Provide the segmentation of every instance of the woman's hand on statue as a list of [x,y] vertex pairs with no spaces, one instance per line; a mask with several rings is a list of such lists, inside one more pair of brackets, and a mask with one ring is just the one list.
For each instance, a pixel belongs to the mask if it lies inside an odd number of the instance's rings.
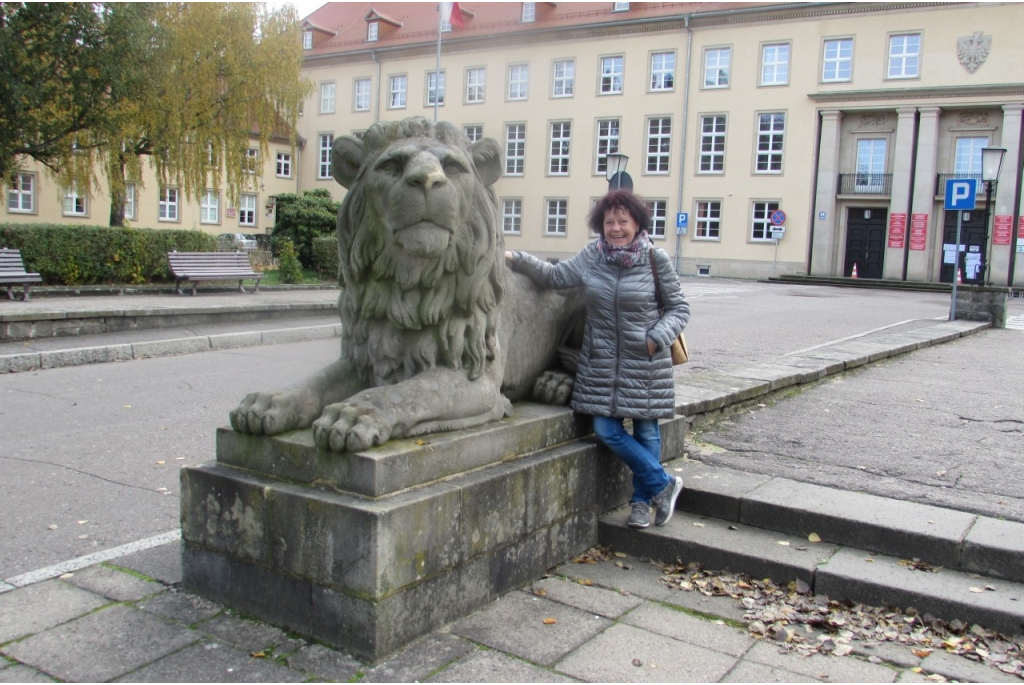
[[507,262],[511,264],[514,261],[515,257],[514,252],[510,251],[505,251],[504,255]]

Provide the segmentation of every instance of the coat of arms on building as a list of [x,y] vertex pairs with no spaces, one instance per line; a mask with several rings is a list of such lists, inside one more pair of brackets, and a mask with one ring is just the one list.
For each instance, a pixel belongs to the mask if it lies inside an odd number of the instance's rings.
[[975,31],[972,36],[957,37],[957,54],[960,62],[969,73],[974,73],[986,60],[991,47],[992,35],[983,35],[982,31]]

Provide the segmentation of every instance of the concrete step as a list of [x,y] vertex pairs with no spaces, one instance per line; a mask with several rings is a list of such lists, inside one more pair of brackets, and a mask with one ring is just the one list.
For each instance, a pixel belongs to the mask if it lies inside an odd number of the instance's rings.
[[[879,497],[684,461],[668,464],[670,472],[682,474],[687,484],[672,520],[664,527],[637,531],[627,527],[628,505],[603,516],[599,522],[599,540],[618,551],[667,561],[700,562],[708,569],[727,570],[782,582],[801,579],[817,593],[874,605],[910,606],[948,621],[957,619],[1013,635],[1024,633],[1024,524]],[[813,532],[822,542],[810,542]]]

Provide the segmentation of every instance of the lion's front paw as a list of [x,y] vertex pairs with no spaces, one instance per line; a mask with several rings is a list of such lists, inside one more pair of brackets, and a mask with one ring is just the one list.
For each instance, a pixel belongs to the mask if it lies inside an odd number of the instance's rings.
[[313,424],[313,433],[315,441],[320,448],[338,452],[350,451],[354,452],[383,444],[391,437],[392,425],[376,407],[364,406],[346,402],[341,402],[327,406],[321,416]]
[[532,393],[532,398],[539,402],[558,405],[567,405],[571,397],[574,384],[574,377],[559,371],[544,371],[535,381]]
[[308,426],[312,419],[305,407],[306,403],[296,394],[288,392],[265,393],[257,392],[246,396],[236,409],[230,412],[230,422],[233,429],[239,432],[260,435],[273,435]]

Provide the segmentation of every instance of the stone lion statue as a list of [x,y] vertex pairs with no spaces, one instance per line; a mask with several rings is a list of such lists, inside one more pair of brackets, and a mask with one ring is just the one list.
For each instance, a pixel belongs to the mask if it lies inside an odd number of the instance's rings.
[[524,276],[513,273],[505,264],[503,238],[492,185],[503,173],[499,144],[488,137],[472,144],[454,125],[413,117],[402,121],[375,123],[361,139],[341,137],[333,144],[332,175],[348,192],[339,211],[337,232],[341,266],[339,308],[342,327],[340,359],[298,385],[278,392],[250,393],[230,415],[233,428],[240,432],[269,435],[312,426],[317,446],[337,452],[362,450],[398,438],[477,425],[508,415],[512,402],[534,393],[537,400],[566,404],[571,393],[571,376],[551,371],[560,344],[582,316],[582,300],[577,292],[542,292]]

